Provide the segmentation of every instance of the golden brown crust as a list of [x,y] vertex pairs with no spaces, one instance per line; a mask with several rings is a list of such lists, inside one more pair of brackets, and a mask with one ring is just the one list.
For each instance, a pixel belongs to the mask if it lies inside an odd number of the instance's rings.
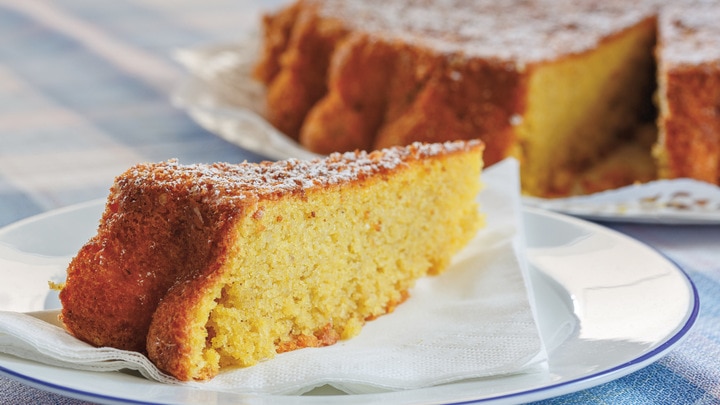
[[309,113],[300,136],[301,143],[317,153],[329,153],[337,150],[376,149],[409,144],[416,141],[432,143],[450,140],[483,138],[487,140],[484,158],[489,165],[505,157],[514,139],[510,124],[512,115],[523,108],[519,82],[522,77],[502,63],[474,60],[466,64],[464,58],[437,54],[429,49],[365,34],[353,34],[335,50],[332,61],[329,82],[330,91]]
[[720,122],[718,108],[720,100],[720,63],[703,66],[696,66],[676,69],[667,74],[667,86],[665,94],[670,110],[669,114],[661,119],[665,138],[664,148],[667,154],[665,170],[665,176],[670,178],[689,177],[715,184],[720,184]]
[[660,116],[657,122],[661,133],[655,151],[660,163],[660,176],[667,178],[689,177],[715,184],[720,184],[720,27],[718,23],[720,8],[717,4],[703,3],[690,8],[677,5],[668,6],[661,11],[659,19],[659,39],[657,54],[660,61],[658,70],[659,81]]
[[[305,117],[315,103],[323,97],[327,90],[326,76],[331,54],[336,45],[345,35],[344,27],[333,20],[320,21],[311,7],[299,8],[299,5],[289,7],[274,16],[265,17],[265,27],[271,42],[264,50],[264,57],[255,69],[255,76],[269,85],[267,95],[267,119],[281,131],[294,139],[297,139]],[[286,90],[293,89],[292,93]]]
[[460,57],[441,58],[425,49],[406,49],[402,56],[405,66],[400,66],[393,74],[393,81],[400,84],[391,87],[387,103],[387,113],[372,146],[378,148],[407,144],[415,141],[428,142],[440,142],[456,139],[482,139],[485,144],[484,160],[489,166],[508,156],[510,147],[516,140],[511,124],[513,115],[524,109],[523,89],[526,85],[524,76],[500,62],[477,60],[467,61]]
[[[171,199],[188,199],[189,195],[171,187],[154,188],[151,183],[140,188],[123,180],[122,175],[112,190],[97,235],[83,247],[70,264],[66,284],[59,297],[63,303],[62,319],[67,328],[80,338],[92,344],[145,352],[145,336],[156,308],[171,286],[181,280],[196,276],[198,271],[207,267],[207,263],[217,256],[219,228],[226,216],[197,201],[188,200],[179,205]],[[175,243],[162,243],[171,240]]]
[[253,72],[255,77],[263,82],[268,83],[274,78],[281,69],[280,62],[280,55],[287,49],[292,30],[296,20],[299,9],[299,4],[295,4],[275,14],[267,14],[263,16],[262,23],[263,31],[267,34],[264,39],[264,45],[262,49],[262,54]]
[[[265,24],[266,41],[264,55],[256,67],[256,76],[268,84],[268,120],[276,127],[314,152],[325,154],[340,151],[377,149],[419,142],[442,142],[450,140],[484,139],[486,146],[484,160],[490,165],[508,156],[508,149],[515,139],[512,129],[512,117],[524,109],[523,91],[526,79],[511,64],[499,61],[467,58],[461,54],[441,54],[430,48],[361,31],[351,33],[344,21],[321,14],[315,3],[301,1],[266,19],[286,21],[292,17],[296,19],[284,53],[277,51],[279,32],[286,32],[272,24]],[[276,60],[280,61],[279,74],[270,74],[277,71]],[[267,55],[276,57],[275,65]],[[313,77],[300,77],[311,73]]]
[[[206,367],[199,373],[195,372],[191,373],[191,368],[187,364],[187,360],[195,349],[192,336],[197,334],[198,320],[194,311],[200,302],[205,300],[219,280],[223,277],[221,264],[227,257],[228,238],[225,238],[216,260],[204,267],[200,273],[188,278],[178,278],[175,284],[166,291],[161,301],[153,313],[152,322],[146,332],[146,345],[148,356],[160,369],[184,381],[195,379],[202,380],[218,374],[218,367]],[[199,327],[203,328],[207,320],[200,320]]]
[[375,41],[364,34],[349,35],[335,50],[329,74],[328,82],[329,92],[310,111],[303,125],[300,135],[300,142],[309,149],[322,154],[356,149],[365,150],[373,150],[373,140],[384,118],[388,95],[388,87],[399,83],[399,78],[393,76],[397,58],[393,47],[385,42]]

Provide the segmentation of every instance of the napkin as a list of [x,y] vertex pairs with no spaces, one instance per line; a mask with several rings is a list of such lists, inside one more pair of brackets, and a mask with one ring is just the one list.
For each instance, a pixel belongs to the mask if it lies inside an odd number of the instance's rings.
[[410,292],[410,298],[392,313],[367,323],[358,336],[324,348],[308,348],[284,353],[254,366],[225,371],[208,382],[180,382],[162,373],[142,354],[109,348],[95,348],[76,339],[66,332],[57,321],[56,312],[24,313],[0,311],[0,351],[54,366],[95,371],[135,370],[146,378],[169,384],[185,384],[209,390],[277,394],[299,394],[326,384],[349,393],[361,393],[420,388],[470,379],[510,374],[538,372],[545,369],[547,356],[537,323],[524,253],[517,162],[510,159],[486,169],[482,177],[485,187],[479,196],[482,211],[486,217],[486,225],[466,247],[454,257],[449,269],[441,275],[422,278]]

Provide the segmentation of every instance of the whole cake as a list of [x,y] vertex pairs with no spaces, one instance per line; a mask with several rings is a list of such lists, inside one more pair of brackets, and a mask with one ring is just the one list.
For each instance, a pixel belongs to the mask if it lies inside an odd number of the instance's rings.
[[[657,105],[652,101],[657,89],[655,44],[658,36],[658,14],[672,3],[668,0],[617,1],[573,0],[455,0],[433,1],[409,0],[298,0],[263,19],[262,52],[254,73],[267,87],[267,120],[311,151],[320,153],[401,145],[414,141],[436,142],[445,140],[482,138],[486,145],[485,162],[488,166],[510,155],[520,160],[523,193],[549,197],[587,193],[663,177],[689,176],[708,179],[691,170],[679,169],[680,162],[698,159],[717,168],[718,159],[700,151],[713,137],[704,134],[703,142],[687,148],[700,133],[717,133],[718,116],[708,108],[702,113],[673,113],[674,120],[684,120],[682,125],[662,119],[663,133],[654,159],[652,150],[657,138]],[[718,63],[717,55],[713,60],[689,65],[685,72],[660,70],[663,89],[657,96],[679,99],[677,87],[694,100],[689,105],[712,103],[717,93],[698,95],[698,79],[713,85],[707,68]],[[685,0],[675,8],[679,11],[720,7],[699,1]],[[689,39],[663,22],[659,28],[673,44]],[[705,36],[717,39],[715,12],[704,17],[715,30],[707,30]],[[705,114],[700,122],[692,125],[695,135],[685,133],[697,114]],[[662,59],[667,54],[661,50],[656,53]],[[659,101],[665,111],[672,107]]]
[[666,178],[689,177],[720,185],[720,4],[696,4],[692,7],[675,5],[664,7],[659,15],[658,66],[659,99],[660,115],[658,120],[659,136],[655,151],[659,164],[660,176]]
[[405,299],[416,278],[444,271],[454,254],[474,236],[483,223],[476,201],[480,186],[483,144],[478,141],[460,141],[437,144],[415,144],[372,152],[335,153],[322,160],[200,165],[181,165],[176,161],[137,165],[115,179],[97,233],[69,264],[66,283],[61,291],[62,321],[73,335],[91,344],[143,352],[162,370],[182,380],[209,379],[225,367],[248,366],[288,350],[328,345],[357,334],[365,321],[390,312]]
[[[652,48],[655,36],[654,7],[644,3],[629,7],[622,1],[565,1],[549,0],[523,1],[460,0],[431,2],[410,0],[300,0],[264,19],[264,48],[254,74],[267,85],[267,118],[272,124],[311,150],[319,153],[400,145],[419,140],[433,142],[450,139],[481,139],[486,143],[485,161],[488,166],[510,155],[520,159],[524,192],[549,197],[577,192],[577,176],[634,139],[637,129],[654,120],[649,102],[654,88]],[[644,170],[655,175],[653,166]]]

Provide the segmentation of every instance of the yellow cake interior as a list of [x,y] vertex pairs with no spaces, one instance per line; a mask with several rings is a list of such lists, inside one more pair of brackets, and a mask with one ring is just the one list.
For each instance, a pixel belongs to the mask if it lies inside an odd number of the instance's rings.
[[391,176],[366,179],[365,183],[286,197],[261,205],[253,216],[239,222],[234,231],[235,242],[227,262],[227,275],[191,318],[198,319],[193,347],[205,347],[201,352],[194,352],[192,362],[200,370],[231,366],[247,366],[272,357],[278,352],[300,347],[325,345],[323,339],[336,340],[357,335],[365,321],[391,311],[404,300],[415,279],[444,270],[453,255],[475,235],[482,222],[475,199],[480,187],[478,179],[481,163],[477,153],[422,161],[422,167],[406,168]]
[[577,174],[603,158],[609,151],[626,141],[638,123],[638,116],[647,106],[653,85],[652,74],[654,66],[652,48],[655,40],[654,21],[649,19],[629,29],[605,40],[595,49],[553,62],[529,67],[533,71],[530,77],[526,111],[517,127],[518,141],[512,153],[522,162],[522,184],[524,192],[531,195],[548,196],[567,194],[576,180]]

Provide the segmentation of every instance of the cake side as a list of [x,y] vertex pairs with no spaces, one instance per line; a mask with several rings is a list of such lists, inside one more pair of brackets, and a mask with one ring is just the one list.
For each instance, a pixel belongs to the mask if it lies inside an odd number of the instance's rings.
[[[398,89],[406,88],[412,84],[395,76],[396,66],[408,62],[396,53],[396,49],[392,44],[376,40],[364,34],[351,33],[333,51],[328,72],[328,92],[310,110],[304,120],[299,135],[299,142],[308,149],[323,154],[341,151],[374,149],[375,135],[384,122],[391,87]],[[413,91],[407,88],[406,92]]]
[[720,6],[709,4],[697,4],[692,7],[667,7],[661,10],[659,28],[660,41],[657,50],[659,60],[658,81],[659,85],[658,98],[660,113],[658,120],[659,138],[653,152],[659,161],[659,177],[664,178],[688,177],[720,185],[720,24]]
[[341,21],[331,19],[319,20],[314,3],[301,1],[276,13],[264,16],[263,25],[265,34],[262,54],[254,70],[254,76],[267,85],[266,105],[267,120],[282,132],[293,139],[297,139],[305,117],[312,107],[327,91],[327,71],[331,55],[336,46],[345,36],[346,28]]
[[[166,166],[140,165],[119,176],[111,189],[96,235],[81,248],[68,267],[66,283],[59,296],[63,306],[61,318],[67,329],[77,337],[96,346],[109,346],[123,349],[145,352],[146,336],[155,308],[168,290],[178,279],[195,277],[221,254],[224,248],[221,236],[232,223],[226,212],[209,203],[215,193],[208,184],[188,187],[187,179],[178,178],[172,172],[177,163],[169,162]],[[240,206],[233,215],[244,215]]]
[[300,133],[300,143],[318,153],[368,148],[376,149],[409,144],[417,141],[430,143],[481,138],[486,146],[483,160],[489,165],[498,162],[508,155],[508,150],[515,139],[512,129],[513,117],[523,110],[525,76],[517,72],[511,64],[495,60],[469,59],[461,53],[439,55],[431,49],[373,34],[350,33],[335,50],[330,62],[328,92],[308,113]]

